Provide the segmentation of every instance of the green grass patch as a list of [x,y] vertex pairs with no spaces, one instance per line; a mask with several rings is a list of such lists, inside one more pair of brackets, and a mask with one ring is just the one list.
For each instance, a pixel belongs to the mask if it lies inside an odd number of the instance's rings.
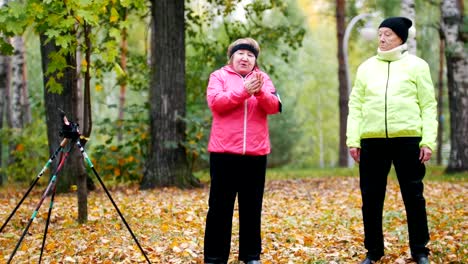
[[[308,178],[331,177],[359,177],[359,170],[358,165],[350,168],[277,168],[267,168],[267,180],[280,180],[297,179]],[[468,181],[468,172],[449,174],[446,173],[446,167],[440,166],[426,165],[426,173],[425,180],[436,181],[461,182]],[[209,182],[209,171],[205,170],[196,172],[195,176],[203,182]],[[393,165],[388,177],[391,179],[396,179],[396,175]]]
[[267,179],[277,180],[286,179],[314,178],[325,177],[334,177],[339,176],[343,177],[348,176],[359,176],[359,171],[357,167],[353,167],[351,168],[313,168],[301,169],[279,168],[275,168],[267,169]]
[[[270,168],[267,169],[267,180],[279,180],[298,179],[309,178],[332,177],[359,177],[359,170],[358,165],[350,168]],[[429,165],[425,167],[427,168],[425,180],[433,181],[456,182],[464,182],[468,180],[468,172],[448,174],[445,172],[446,167]],[[13,183],[7,183],[0,187],[0,192],[14,191],[16,189],[26,189],[29,187],[29,183],[25,182],[17,182]],[[111,189],[122,188],[138,185],[137,182],[122,183],[116,184],[111,181],[105,181],[106,187]],[[210,179],[209,170],[203,170],[193,173],[203,183],[209,183]],[[43,188],[48,185],[48,177],[44,177],[46,178],[41,180],[36,187]],[[388,177],[391,179],[397,179],[393,165]],[[95,177],[92,174],[91,177],[98,188],[100,187],[99,183]]]

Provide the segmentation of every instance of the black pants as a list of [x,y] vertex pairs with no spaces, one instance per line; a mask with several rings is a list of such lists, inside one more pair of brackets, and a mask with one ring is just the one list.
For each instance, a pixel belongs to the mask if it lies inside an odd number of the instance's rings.
[[259,260],[261,251],[261,214],[266,170],[267,156],[247,156],[230,154],[210,153],[210,170],[211,182],[209,202],[209,209],[207,214],[204,245],[204,255],[206,263],[227,263],[229,257],[231,240],[233,210],[236,198],[238,195],[239,221],[239,260],[246,262],[252,260]]
[[363,205],[362,208],[365,236],[365,246],[368,251],[367,256],[373,260],[379,260],[384,254],[384,243],[382,225],[382,217],[387,181],[387,177],[393,161],[399,184],[406,211],[409,235],[409,241],[412,257],[428,255],[429,251],[426,246],[429,240],[429,235],[424,197],[423,192],[424,186],[422,181],[425,174],[425,166],[419,161],[419,154],[420,150],[419,145],[421,138],[392,138],[390,139],[365,139],[361,140],[360,172],[360,185]]

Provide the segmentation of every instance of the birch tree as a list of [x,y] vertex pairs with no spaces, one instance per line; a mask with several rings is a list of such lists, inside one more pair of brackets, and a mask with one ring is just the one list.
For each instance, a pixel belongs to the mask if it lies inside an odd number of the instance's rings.
[[413,23],[412,27],[409,32],[407,42],[406,40],[408,47],[408,51],[412,54],[416,55],[417,47],[415,28],[416,28],[415,19],[416,15],[415,6],[415,1],[413,0],[402,0],[401,3],[401,15],[410,19]]
[[10,41],[14,49],[14,53],[11,57],[11,79],[10,94],[9,115],[10,127],[15,128],[23,128],[31,119],[30,107],[26,79],[26,71],[25,46],[23,36],[14,36]]
[[[9,61],[9,57],[5,56],[0,53],[0,117],[3,117],[5,113],[6,103],[5,97],[9,81],[8,75]],[[3,173],[0,173],[0,186],[3,185]],[[2,152],[4,151],[0,151],[0,167],[2,167],[2,156],[3,158]],[[4,128],[3,127],[3,118],[0,118],[0,129]],[[3,145],[0,140],[0,150],[2,149]]]
[[445,52],[447,71],[448,93],[451,132],[450,130],[450,141],[451,147],[447,171],[449,172],[468,171],[468,63],[466,41],[466,24],[464,24],[463,4],[463,0],[443,0],[441,3],[441,32],[445,41]]
[[[17,35],[9,39],[9,40],[13,49],[13,53],[10,58],[8,70],[9,78],[7,88],[5,95],[6,101],[6,111],[5,113],[8,126],[15,131],[21,130],[25,125],[31,121],[31,116],[29,99],[26,81],[26,74],[25,47],[24,41],[22,35]],[[10,142],[9,147],[9,153],[13,152],[17,147],[17,143]],[[11,155],[8,160],[8,164],[11,164],[15,162],[14,158]],[[3,4],[7,5],[10,1],[6,0]],[[1,115],[2,119],[3,115]]]
[[[9,57],[4,55],[1,51],[0,54],[0,129],[3,129],[3,117],[5,113],[6,97],[7,88],[9,83],[8,73],[9,63]],[[2,158],[3,158],[2,151],[1,152],[3,145],[0,140],[0,167],[3,167]],[[3,185],[3,173],[0,173],[0,186]],[[0,8],[2,8],[4,4],[4,0],[0,0]],[[0,34],[0,38],[3,38],[2,34],[1,36]]]

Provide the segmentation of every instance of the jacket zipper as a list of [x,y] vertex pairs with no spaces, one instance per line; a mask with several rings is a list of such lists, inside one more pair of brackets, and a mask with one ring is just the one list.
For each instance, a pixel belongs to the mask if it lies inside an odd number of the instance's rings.
[[[248,103],[246,99],[244,102],[244,120],[243,137],[243,146],[242,155],[245,155],[246,151],[246,146],[247,128],[247,121],[248,107]],[[244,83],[246,77],[240,75],[242,78]]]
[[243,140],[243,155],[245,155],[246,151],[246,146],[247,128],[247,116],[248,104],[247,100],[245,100],[244,105],[244,123]]
[[387,99],[388,87],[390,75],[390,61],[388,62],[387,79],[385,93],[385,130],[386,138],[388,138],[388,125],[387,120],[388,122],[387,115]]

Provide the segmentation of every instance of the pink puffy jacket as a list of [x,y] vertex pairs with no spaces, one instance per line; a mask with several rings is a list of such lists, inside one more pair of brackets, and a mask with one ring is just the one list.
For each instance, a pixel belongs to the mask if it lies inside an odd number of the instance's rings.
[[[265,155],[270,153],[270,145],[267,114],[275,114],[281,111],[281,103],[270,78],[266,74],[255,67],[253,71],[244,77],[237,73],[229,66],[225,66],[210,75],[207,91],[207,97],[208,105],[212,112],[213,118],[210,137],[208,147],[209,152],[238,154],[247,155]],[[255,95],[250,95],[246,90],[244,86],[244,81],[251,77],[253,72],[260,72],[264,77],[264,83],[261,92]]]

